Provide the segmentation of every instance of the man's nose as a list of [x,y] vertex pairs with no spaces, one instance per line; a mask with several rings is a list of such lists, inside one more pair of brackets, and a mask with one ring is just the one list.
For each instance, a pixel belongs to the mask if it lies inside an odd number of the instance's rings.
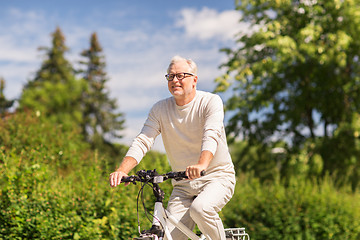
[[175,75],[172,81],[175,82],[175,81],[177,82],[181,81],[176,77],[178,76]]

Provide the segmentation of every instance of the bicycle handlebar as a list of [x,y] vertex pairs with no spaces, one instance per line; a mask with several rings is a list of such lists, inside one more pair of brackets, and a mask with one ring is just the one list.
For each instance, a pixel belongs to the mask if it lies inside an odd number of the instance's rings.
[[[165,174],[159,175],[156,171],[156,169],[152,170],[141,170],[136,173],[136,175],[126,176],[128,177],[122,177],[121,182],[129,182],[133,183],[140,182],[145,182],[160,183],[168,179],[175,179],[176,181],[184,179],[188,179],[188,178],[185,171],[173,172],[169,172]],[[206,173],[204,169],[203,171],[199,174],[203,177]]]

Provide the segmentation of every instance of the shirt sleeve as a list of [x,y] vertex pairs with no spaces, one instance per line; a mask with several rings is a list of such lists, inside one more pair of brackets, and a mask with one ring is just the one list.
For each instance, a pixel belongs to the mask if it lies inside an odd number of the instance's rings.
[[145,122],[143,127],[140,133],[133,141],[126,155],[127,156],[133,157],[139,163],[145,155],[151,148],[153,145],[156,138],[160,133],[160,122],[158,118],[157,119],[158,114],[156,114],[156,108],[154,105],[152,109],[151,109],[147,119]]
[[210,151],[214,155],[215,155],[217,148],[219,142],[223,131],[224,126],[223,122],[224,118],[224,112],[223,103],[221,99],[218,95],[213,95],[210,99],[205,109],[205,120],[201,151],[207,150]]

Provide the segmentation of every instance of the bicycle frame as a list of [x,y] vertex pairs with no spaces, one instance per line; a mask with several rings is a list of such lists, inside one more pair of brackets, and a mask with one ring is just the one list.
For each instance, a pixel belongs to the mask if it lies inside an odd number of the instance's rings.
[[163,203],[161,202],[156,202],[154,208],[153,225],[160,227],[163,226],[165,233],[166,236],[168,240],[173,240],[173,239],[170,234],[169,227],[168,229],[167,223],[169,222],[172,224],[192,240],[201,240],[201,238],[188,228],[181,222],[177,219],[167,210],[163,207]]
[[[169,222],[172,224],[187,236],[190,240],[206,240],[205,235],[198,236],[180,221],[173,216],[169,211],[165,209],[162,202],[155,202],[154,209],[153,220],[152,225],[157,227],[161,229],[162,228],[164,229],[164,233],[168,240],[173,240],[168,227],[167,223]],[[250,240],[249,235],[245,232],[245,228],[230,228],[225,230],[225,232],[231,233],[230,239],[237,239]],[[154,239],[162,240],[162,237],[158,238],[158,236],[154,235]]]
[[[169,211],[165,209],[163,205],[164,193],[159,186],[159,184],[168,179],[172,179],[179,180],[187,178],[185,172],[170,172],[166,174],[160,175],[154,170],[141,170],[135,175],[130,176],[122,178],[121,182],[129,182],[133,183],[140,182],[145,183],[140,190],[138,197],[142,191],[143,187],[148,184],[152,186],[153,194],[156,198],[154,209],[151,229],[140,232],[140,224],[139,229],[140,235],[138,238],[134,238],[134,240],[163,240],[166,235],[168,240],[174,240],[171,235],[168,225],[170,223],[192,240],[204,240],[206,239],[204,235],[198,236],[190,229],[179,220],[174,217]],[[249,235],[245,232],[245,228],[233,228],[229,229],[225,229],[225,232],[227,239],[237,239],[248,240],[250,239]]]
[[[165,209],[163,205],[164,193],[160,188],[158,184],[164,181],[163,176],[155,176],[153,179],[153,193],[156,198],[156,201],[154,207],[152,226],[153,231],[151,232],[145,233],[144,237],[153,237],[156,239],[163,240],[163,234],[165,234],[168,240],[173,240],[168,227],[168,221],[172,224],[192,240],[201,240],[201,238],[197,236],[194,232],[187,227],[181,222],[172,215],[169,211]],[[144,239],[140,234],[140,239]]]

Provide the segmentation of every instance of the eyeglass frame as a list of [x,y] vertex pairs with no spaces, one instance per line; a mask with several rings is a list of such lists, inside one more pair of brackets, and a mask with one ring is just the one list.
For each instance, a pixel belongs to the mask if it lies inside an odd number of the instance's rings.
[[[170,74],[166,74],[165,77],[168,82],[173,81],[175,77],[180,81],[186,78],[186,77],[190,77],[185,75],[195,76],[196,76],[196,75],[192,73],[182,72],[183,73]],[[180,78],[177,76],[179,74],[184,74],[184,77]],[[170,76],[173,75],[172,79],[170,80],[169,81],[169,76]]]

